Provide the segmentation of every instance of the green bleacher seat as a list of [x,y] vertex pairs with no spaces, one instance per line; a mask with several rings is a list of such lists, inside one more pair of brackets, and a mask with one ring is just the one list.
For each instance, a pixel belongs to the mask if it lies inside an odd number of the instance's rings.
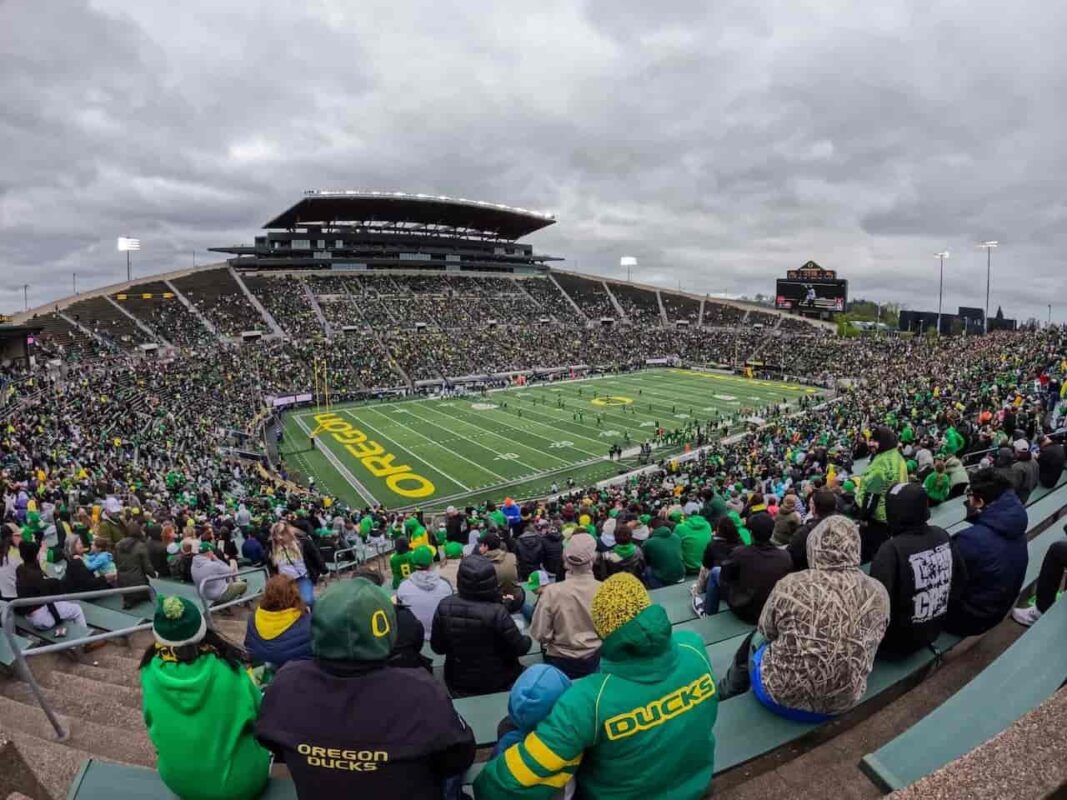
[[[10,667],[15,661],[15,654],[11,649],[6,636],[0,633],[0,664],[6,667]],[[14,638],[16,646],[20,651],[30,648],[31,644],[30,640],[16,634]]]
[[155,611],[155,605],[149,600],[140,601],[132,607],[128,609],[123,609],[123,596],[115,595],[100,597],[87,601],[83,601],[83,607],[90,604],[117,611],[144,619],[149,620],[153,618]]
[[[163,800],[172,800],[173,794],[165,787],[156,771],[148,768],[89,759],[83,763],[68,792],[67,800],[149,800],[154,797]],[[264,793],[260,795],[260,800],[294,800],[297,796],[292,779],[271,778]]]
[[62,622],[67,631],[67,636],[60,638],[54,636],[55,627],[39,630],[32,625],[25,616],[15,615],[15,624],[17,629],[41,639],[51,644],[66,642],[89,636],[92,632],[89,627],[68,621]]
[[1056,692],[1067,678],[1067,603],[1061,600],[1053,605],[1032,627],[958,692],[909,729],[861,760],[861,769],[884,790],[891,791],[903,788],[963,755],[1002,731]]
[[150,617],[146,618],[141,616],[114,610],[89,602],[82,602],[81,605],[89,627],[111,632],[134,627],[145,623]]

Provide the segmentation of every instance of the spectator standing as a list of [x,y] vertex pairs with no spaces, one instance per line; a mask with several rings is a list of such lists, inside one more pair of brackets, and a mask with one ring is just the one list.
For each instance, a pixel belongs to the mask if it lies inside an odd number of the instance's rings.
[[1018,439],[1013,444],[1015,459],[1011,469],[1017,474],[1017,493],[1022,504],[1026,504],[1032,491],[1039,485],[1040,468],[1038,462],[1034,459],[1028,442],[1024,439]]
[[514,543],[517,568],[517,579],[524,582],[531,573],[541,568],[544,552],[544,545],[542,537],[533,524],[527,523]]
[[863,475],[855,498],[859,507],[860,530],[862,542],[861,555],[862,564],[868,562],[884,541],[889,538],[885,509],[885,498],[892,485],[909,481],[907,466],[897,447],[898,443],[895,433],[887,426],[879,426],[874,431],[869,442],[869,446],[873,455],[869,465]]
[[261,743],[284,758],[301,800],[331,797],[359,797],[368,800],[439,800],[446,781],[463,773],[472,762],[475,750],[473,732],[456,713],[443,687],[423,670],[394,667],[388,662],[397,637],[397,616],[387,594],[368,580],[357,578],[332,584],[319,599],[312,618],[312,660],[292,662],[279,672],[266,691],[256,733]]
[[968,520],[972,525],[955,536],[955,541],[966,577],[960,596],[950,603],[945,629],[959,636],[979,635],[999,623],[1012,607],[1022,587],[1028,560],[1026,534],[1028,519],[1026,510],[1004,476],[988,468],[977,471],[972,477],[968,495]]
[[593,577],[592,569],[597,553],[596,541],[590,534],[580,533],[573,536],[564,551],[565,581],[549,584],[540,588],[529,634],[545,648],[544,662],[556,667],[573,680],[595,672],[599,665],[600,640],[595,631],[590,613],[593,598],[601,584]]
[[[126,528],[128,535],[115,546],[114,558],[118,574],[117,586],[124,588],[139,586],[148,586],[150,578],[158,577],[154,570],[150,561],[143,531],[140,525],[131,523]],[[136,592],[122,595],[123,608],[129,608],[148,598],[148,593],[141,594]]]
[[1062,477],[1067,456],[1063,444],[1055,442],[1048,436],[1044,436],[1041,441],[1040,448],[1037,458],[1037,462],[1039,470],[1039,482],[1042,487],[1053,489]]
[[801,519],[797,509],[797,498],[795,494],[786,494],[783,499],[777,515],[774,521],[774,527],[772,535],[772,543],[779,547],[788,547],[794,535],[801,525]]
[[[701,568],[703,554],[711,540],[713,535],[710,523],[701,515],[694,513],[676,526],[674,532],[681,540],[683,564],[686,574],[697,574]],[[693,498],[690,502],[699,511],[699,507]]]
[[302,598],[309,608],[314,606],[314,582],[309,565],[305,557],[305,551],[295,529],[285,521],[278,521],[271,529],[271,547],[270,560],[277,573],[292,579],[296,582]]
[[171,792],[185,800],[247,800],[258,797],[267,784],[270,755],[254,739],[254,728],[261,704],[261,694],[248,675],[240,651],[208,629],[195,605],[182,597],[159,597],[153,623],[154,642],[145,652],[140,665],[144,720],[158,755],[157,768],[163,782]]

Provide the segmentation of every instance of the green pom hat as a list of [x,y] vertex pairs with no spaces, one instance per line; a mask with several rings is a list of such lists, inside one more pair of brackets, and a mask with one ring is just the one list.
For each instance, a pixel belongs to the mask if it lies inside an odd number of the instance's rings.
[[153,622],[153,633],[159,644],[171,647],[178,647],[199,643],[206,635],[206,623],[197,607],[190,601],[180,596],[159,596]]

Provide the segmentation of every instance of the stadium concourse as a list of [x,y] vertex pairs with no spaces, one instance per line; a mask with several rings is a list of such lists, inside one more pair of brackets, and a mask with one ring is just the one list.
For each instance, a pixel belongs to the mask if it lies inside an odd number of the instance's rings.
[[[910,784],[909,796],[953,796],[953,785],[976,797],[1009,779],[1013,796],[1043,796],[1064,780],[1063,697],[1065,604],[1055,600],[1067,560],[1058,519],[1067,503],[1061,430],[1067,335],[1059,328],[966,338],[839,338],[801,320],[702,298],[554,272],[530,277],[363,275],[255,276],[215,266],[59,302],[27,321],[42,328],[35,363],[4,368],[2,459],[5,507],[0,552],[0,662],[13,673],[0,684],[0,792],[39,798],[211,797],[548,797],[572,784],[589,797],[871,796]],[[279,428],[272,399],[324,399],[327,381],[345,453],[382,460],[385,445],[368,437],[384,396],[443,426],[403,424],[429,440],[509,424],[517,454],[550,450],[532,422],[551,424],[577,446],[576,391],[631,398],[638,405],[693,415],[655,428],[667,454],[690,452],[596,486],[586,478],[549,496],[471,497],[440,515],[360,503],[294,483],[271,451]],[[479,422],[411,395],[510,388],[484,399],[496,421]],[[748,362],[783,384],[735,391],[712,389]],[[1045,720],[1034,760],[1027,728]],[[495,471],[486,454],[464,451],[464,458]],[[715,407],[716,393],[753,405]],[[567,395],[548,423],[555,387]],[[389,443],[415,446],[390,428]],[[368,464],[388,474],[398,460]]]

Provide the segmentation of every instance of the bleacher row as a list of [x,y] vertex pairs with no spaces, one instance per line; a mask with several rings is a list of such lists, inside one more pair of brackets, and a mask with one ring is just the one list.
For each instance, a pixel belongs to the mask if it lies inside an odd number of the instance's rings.
[[[647,326],[672,325],[679,321],[716,327],[739,327],[744,323],[776,327],[781,317],[753,309],[749,310],[710,299],[703,300],[638,286],[557,272],[553,281],[546,278],[405,276],[275,276],[251,275],[239,279],[226,267],[195,271],[169,282],[148,280],[111,295],[87,298],[70,304],[63,312],[74,322],[99,337],[106,346],[129,350],[152,341],[191,347],[216,336],[200,319],[212,324],[220,335],[234,337],[251,330],[269,331],[270,326],[244,292],[249,289],[289,336],[302,339],[312,331],[324,333],[324,324],[335,333],[348,325],[359,327],[421,322],[431,327],[484,326],[491,319],[534,319],[544,316],[566,325],[608,317]],[[78,346],[79,332],[54,312],[37,317],[45,342],[67,349]],[[814,330],[806,321],[790,318],[791,328]],[[185,308],[183,297],[197,309],[197,315]]]
[[[977,747],[1047,699],[1067,680],[1067,603],[1057,603],[1036,624],[958,692],[909,729],[862,759],[861,767],[882,790],[901,789]],[[722,701],[718,711],[715,766],[717,775],[799,740],[821,726],[790,721],[768,712],[750,692]],[[701,634],[716,677],[721,679],[742,641],[754,628],[725,609],[710,617],[698,618],[692,608],[688,583],[651,591],[653,601],[663,605],[673,626]],[[168,796],[155,771],[90,759],[85,763],[68,796],[85,800]],[[1027,501],[1029,561],[1023,586],[1033,585],[1047,549],[1064,534],[1055,523],[1067,505],[1067,480],[1062,479],[1055,489],[1037,489]],[[931,648],[900,660],[876,660],[861,707],[903,684],[924,678],[962,639],[943,633]],[[498,724],[507,715],[507,693],[455,699],[454,706],[473,730],[479,747],[495,744]],[[945,504],[934,511],[930,522],[955,534],[967,527],[961,500]],[[272,778],[264,798],[295,798],[293,784],[285,778]],[[485,763],[475,763],[463,780],[471,784]],[[521,660],[527,664],[540,662],[540,652],[531,652]],[[435,674],[440,675],[444,659],[432,654]]]

